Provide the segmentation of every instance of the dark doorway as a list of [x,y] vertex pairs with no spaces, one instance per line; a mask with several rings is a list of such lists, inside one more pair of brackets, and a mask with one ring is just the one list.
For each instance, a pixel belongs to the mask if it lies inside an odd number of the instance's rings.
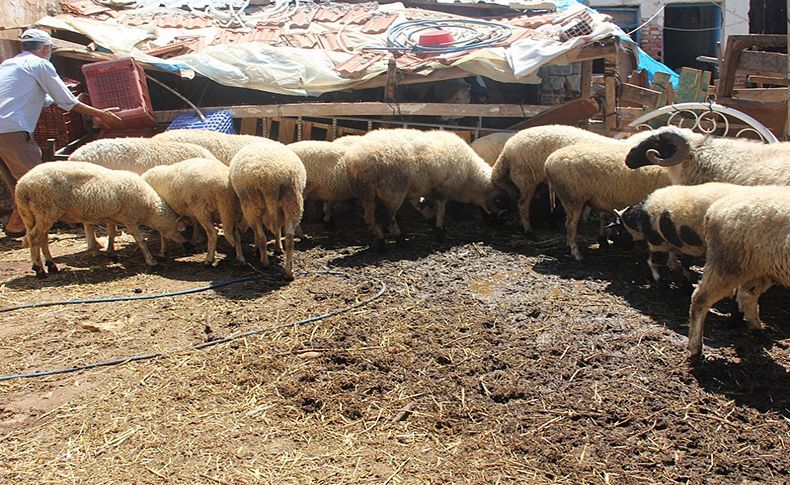
[[749,20],[750,26],[749,32],[753,34],[774,34],[787,35],[787,15],[786,0],[750,0]]
[[710,68],[708,64],[699,63],[696,59],[699,55],[716,56],[717,44],[720,40],[720,34],[723,12],[717,4],[674,4],[666,6],[665,12],[663,45],[664,49],[664,63],[669,67],[676,70],[682,67],[690,67],[700,69]]

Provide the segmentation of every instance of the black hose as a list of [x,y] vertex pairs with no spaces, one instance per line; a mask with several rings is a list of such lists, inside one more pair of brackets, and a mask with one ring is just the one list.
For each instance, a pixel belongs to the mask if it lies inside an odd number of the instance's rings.
[[[49,376],[70,373],[97,368],[153,359],[189,350],[200,350],[241,338],[270,332],[279,329],[295,327],[322,320],[345,313],[359,307],[366,305],[382,296],[386,292],[387,286],[382,280],[374,279],[380,286],[377,293],[363,300],[337,310],[327,312],[297,321],[236,333],[223,338],[216,339],[182,348],[163,352],[133,355],[79,366],[60,369],[0,376],[0,382],[18,379]],[[238,283],[263,278],[263,275],[253,275],[233,280],[229,280],[198,288],[142,297],[109,298],[92,300],[76,300],[64,302],[50,302],[39,304],[20,305],[11,309],[34,308],[44,306],[67,305],[77,302],[88,303],[98,303],[118,301],[139,300],[158,298],[188,294]],[[311,274],[320,274],[349,277],[346,273],[330,271],[316,271]],[[11,311],[10,308],[2,311]]]

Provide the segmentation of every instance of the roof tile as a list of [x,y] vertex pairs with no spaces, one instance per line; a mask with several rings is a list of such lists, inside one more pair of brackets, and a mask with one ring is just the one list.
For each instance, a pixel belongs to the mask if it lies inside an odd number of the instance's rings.
[[309,4],[305,6],[300,6],[299,10],[292,16],[290,21],[292,27],[303,28],[307,28],[314,18],[318,12],[319,8],[318,8]]
[[321,22],[335,22],[342,18],[345,14],[345,10],[337,6],[327,6],[325,5],[320,7],[318,11],[314,17],[314,20]]
[[109,12],[111,9],[100,4],[92,0],[61,0],[59,3],[62,8],[78,15],[89,16]]
[[265,27],[259,28],[253,32],[250,38],[251,41],[261,42],[265,43],[272,44],[279,42],[280,38],[281,30],[275,27]]
[[359,53],[350,58],[346,61],[335,66],[333,69],[343,76],[348,77],[360,77],[368,67],[385,57],[386,54],[382,52],[373,52],[369,51]]
[[315,35],[308,33],[291,33],[282,35],[283,40],[289,45],[293,47],[310,49],[314,47],[318,42],[318,40]]
[[377,15],[367,21],[361,28],[361,32],[367,34],[379,34],[385,32],[396,19],[398,15],[392,14],[384,14],[382,15]]

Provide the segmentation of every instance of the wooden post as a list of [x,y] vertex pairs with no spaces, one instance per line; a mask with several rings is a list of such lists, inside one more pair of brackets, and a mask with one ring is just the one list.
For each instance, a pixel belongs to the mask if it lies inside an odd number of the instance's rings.
[[605,100],[604,121],[607,135],[611,136],[615,134],[617,128],[616,107],[617,102],[616,95],[616,80],[615,76],[616,68],[610,57],[604,60],[605,72]]
[[[784,138],[786,141],[790,135],[790,88],[788,88],[788,96],[786,102],[786,111],[787,115],[785,123]],[[785,74],[785,78],[790,77],[790,30],[788,30],[787,41],[787,71]],[[790,12],[790,0],[787,0],[786,14]],[[788,26],[790,26],[790,19],[788,22]]]
[[580,88],[581,92],[580,99],[589,99],[592,94],[592,79],[593,63],[591,59],[586,61],[582,61],[581,66],[581,73]]

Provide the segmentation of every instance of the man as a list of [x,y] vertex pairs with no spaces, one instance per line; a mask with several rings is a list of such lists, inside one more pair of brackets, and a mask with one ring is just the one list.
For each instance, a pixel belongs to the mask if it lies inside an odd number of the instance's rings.
[[[21,35],[22,53],[0,64],[0,160],[0,173],[13,198],[16,181],[29,170],[41,162],[41,150],[32,136],[43,108],[54,103],[64,110],[73,110],[81,114],[98,117],[111,126],[119,124],[122,120],[109,110],[96,109],[79,101],[69,90],[57,74],[53,65],[49,60],[52,54],[53,42],[49,34],[39,29],[29,29]],[[15,207],[5,228],[6,235],[14,237],[23,235],[26,230]]]

